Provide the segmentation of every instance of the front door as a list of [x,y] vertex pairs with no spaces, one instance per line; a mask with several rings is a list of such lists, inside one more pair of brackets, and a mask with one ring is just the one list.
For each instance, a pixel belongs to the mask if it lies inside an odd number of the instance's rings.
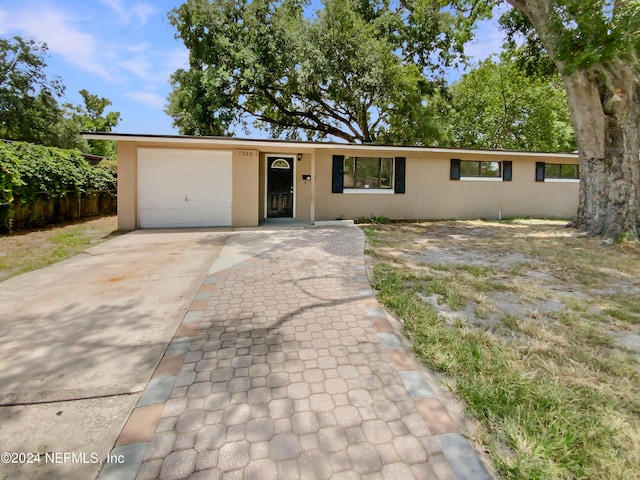
[[289,157],[275,156],[266,156],[267,168],[267,218],[280,218],[293,217],[293,203],[294,193],[293,182],[294,178],[293,173],[293,158]]

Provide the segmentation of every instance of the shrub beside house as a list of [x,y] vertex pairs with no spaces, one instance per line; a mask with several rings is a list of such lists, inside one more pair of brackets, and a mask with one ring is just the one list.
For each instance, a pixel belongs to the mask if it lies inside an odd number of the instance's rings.
[[53,223],[98,215],[114,213],[116,209],[116,165],[114,160],[92,156],[87,156],[76,150],[67,150],[22,142],[0,141],[0,230],[7,231],[23,229]]

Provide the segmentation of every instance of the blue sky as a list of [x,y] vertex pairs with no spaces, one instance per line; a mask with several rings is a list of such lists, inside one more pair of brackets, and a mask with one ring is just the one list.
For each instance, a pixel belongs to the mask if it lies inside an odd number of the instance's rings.
[[[49,48],[47,74],[60,76],[66,88],[65,101],[82,103],[78,91],[84,88],[93,93],[109,99],[113,104],[109,109],[121,112],[121,121],[115,131],[122,133],[167,134],[177,133],[170,118],[164,112],[167,97],[170,91],[169,77],[175,70],[188,66],[188,53],[181,41],[174,38],[175,31],[167,19],[167,13],[182,2],[178,0],[155,0],[151,1],[119,0],[0,0],[0,37],[19,35],[46,42]],[[497,19],[480,24],[478,31],[478,39],[467,47],[466,53],[478,61],[500,50],[502,35],[496,28]]]

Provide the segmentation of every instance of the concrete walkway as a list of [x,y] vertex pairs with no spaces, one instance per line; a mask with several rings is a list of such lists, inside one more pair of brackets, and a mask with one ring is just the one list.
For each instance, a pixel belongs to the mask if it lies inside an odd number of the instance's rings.
[[363,254],[364,234],[356,227],[308,227],[267,233],[263,230],[234,233],[204,281],[165,356],[121,434],[111,457],[120,460],[106,464],[99,479],[280,479],[467,479],[480,480],[492,478],[447,412],[431,379],[406,351],[377,302],[366,277]]

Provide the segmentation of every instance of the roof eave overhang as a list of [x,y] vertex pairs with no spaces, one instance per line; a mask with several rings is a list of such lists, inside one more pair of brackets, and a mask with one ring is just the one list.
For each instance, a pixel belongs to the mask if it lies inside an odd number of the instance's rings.
[[180,143],[188,145],[214,145],[248,149],[255,148],[265,149],[292,148],[298,149],[302,152],[317,150],[334,150],[339,149],[365,151],[414,152],[443,153],[449,155],[481,155],[494,154],[516,156],[530,156],[578,159],[578,155],[574,153],[558,152],[535,152],[511,150],[489,150],[410,146],[398,146],[325,142],[286,141],[280,140],[243,139],[228,137],[185,136],[181,135],[150,135],[103,133],[82,133],[83,138],[90,140],[103,140],[137,142],[164,144],[171,144]]

